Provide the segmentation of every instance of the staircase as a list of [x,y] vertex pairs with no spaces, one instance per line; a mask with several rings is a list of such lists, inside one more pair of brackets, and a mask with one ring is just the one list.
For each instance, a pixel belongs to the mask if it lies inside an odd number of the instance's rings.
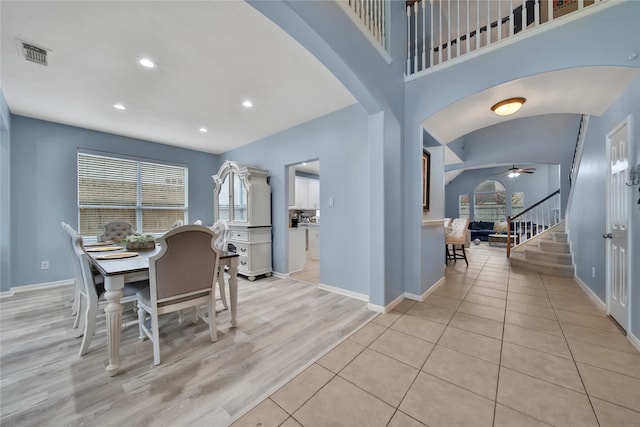
[[549,275],[556,276],[573,278],[575,269],[573,263],[571,249],[564,227],[564,221],[549,229],[519,246],[512,249],[510,257],[510,262],[511,266]]

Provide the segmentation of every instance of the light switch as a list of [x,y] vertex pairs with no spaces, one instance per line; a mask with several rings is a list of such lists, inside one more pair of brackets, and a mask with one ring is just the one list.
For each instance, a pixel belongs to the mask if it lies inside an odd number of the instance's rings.
[[329,199],[329,207],[334,207],[334,198],[332,197],[330,198]]

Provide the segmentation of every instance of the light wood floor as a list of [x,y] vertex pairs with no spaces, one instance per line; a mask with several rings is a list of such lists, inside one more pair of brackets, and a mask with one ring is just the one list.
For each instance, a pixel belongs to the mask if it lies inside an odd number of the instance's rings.
[[[81,340],[72,329],[71,290],[66,287],[23,292],[0,300],[0,426],[87,425],[99,426],[110,425],[192,425],[225,426],[275,390],[373,317],[374,313],[365,309],[367,303],[332,293],[292,280],[271,277],[251,282],[241,279],[239,289],[238,328],[229,330],[229,311],[218,313],[218,342],[212,344],[208,338],[208,328],[204,322],[178,324],[177,315],[167,315],[161,319],[161,365],[154,368],[151,342],[139,342],[137,327],[129,327],[122,333],[121,374],[112,378],[106,374],[106,338],[103,312],[98,318],[97,332],[88,354],[81,358],[77,355]],[[124,315],[133,318],[133,311]]]

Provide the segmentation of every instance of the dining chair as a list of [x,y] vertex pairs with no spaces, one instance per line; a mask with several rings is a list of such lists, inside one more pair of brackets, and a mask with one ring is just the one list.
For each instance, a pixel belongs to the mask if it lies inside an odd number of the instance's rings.
[[192,224],[197,225],[203,225],[203,224],[202,220],[197,220]]
[[[159,239],[160,252],[149,259],[149,288],[137,293],[140,339],[149,338],[153,343],[154,365],[160,364],[159,326],[158,319],[160,315],[194,307],[197,315],[208,323],[211,342],[217,341],[215,302],[215,285],[217,278],[220,252],[213,244],[216,235],[207,227],[196,225],[186,225],[169,231]],[[200,306],[208,304],[208,315],[206,318],[200,311]]]
[[176,228],[180,227],[184,225],[184,221],[180,219],[178,219],[172,224],[170,230],[172,230]]
[[60,223],[68,255],[71,262],[73,273],[74,274],[73,279],[74,284],[72,308],[71,307],[72,315],[76,316],[76,320],[74,321],[73,328],[78,328],[78,313],[79,293],[82,286],[82,281],[80,268],[72,243],[73,236],[67,231],[67,226],[75,232],[75,231],[63,221],[60,222]]
[[[458,259],[464,259],[467,266],[468,266],[468,262],[465,249],[465,245],[467,238],[467,230],[469,223],[469,218],[456,218],[451,221],[450,230],[446,236],[446,252],[447,260],[453,260],[454,262]],[[451,245],[451,250],[449,250],[449,245]]]
[[[89,351],[89,347],[95,331],[96,320],[99,308],[99,303],[104,301],[102,297],[104,292],[104,278],[93,270],[88,256],[85,251],[83,245],[83,240],[80,234],[66,223],[64,230],[71,236],[70,240],[77,266],[79,274],[76,278],[76,282],[80,283],[78,297],[77,315],[74,323],[74,327],[78,327],[79,323],[83,325],[83,337],[79,353],[80,357],[84,355]],[[135,302],[137,292],[146,287],[148,288],[148,281],[140,281],[142,282],[126,283],[124,287],[124,295],[121,299],[121,304]]]
[[120,240],[130,235],[134,234],[133,226],[130,222],[122,220],[112,220],[103,225],[104,232],[98,237],[98,241],[105,241]]

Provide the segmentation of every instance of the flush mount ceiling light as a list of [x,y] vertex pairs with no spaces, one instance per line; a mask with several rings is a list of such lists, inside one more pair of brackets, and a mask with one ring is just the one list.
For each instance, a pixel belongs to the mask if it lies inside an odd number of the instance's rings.
[[147,68],[153,68],[155,67],[155,63],[149,59],[147,58],[143,58],[138,61],[140,65],[141,65]]
[[203,133],[204,133],[208,132],[207,128],[203,127],[199,128],[199,131]]
[[113,105],[114,108],[120,110],[124,110],[127,108],[122,104],[118,103]]
[[243,101],[242,105],[247,108],[251,108],[253,105],[252,101],[248,100],[244,100],[246,101]]
[[513,98],[510,98],[499,102],[492,106],[491,109],[496,115],[504,116],[513,114],[519,110],[526,101],[526,99],[521,97],[517,97]]

